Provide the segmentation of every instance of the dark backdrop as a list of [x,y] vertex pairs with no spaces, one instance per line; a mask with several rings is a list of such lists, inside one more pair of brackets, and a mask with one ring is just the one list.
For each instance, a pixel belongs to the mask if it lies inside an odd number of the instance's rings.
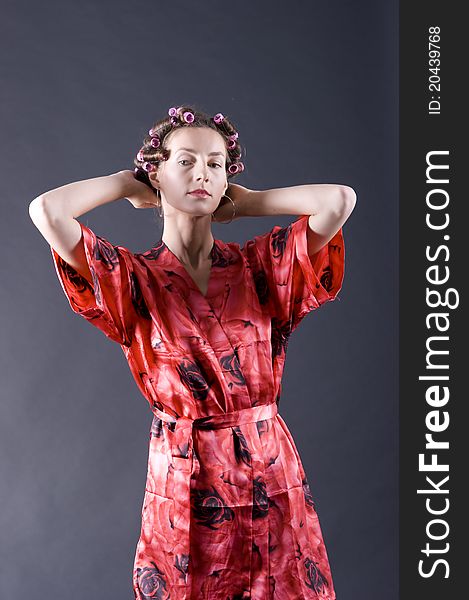
[[[28,204],[36,195],[60,185],[133,167],[132,161],[150,124],[174,105],[192,103],[212,114],[221,111],[236,122],[245,151],[245,172],[235,180],[253,190],[310,183],[340,183],[352,186],[359,196],[355,210],[345,226],[346,273],[339,299],[308,315],[290,340],[280,409],[296,441],[315,498],[339,600],[393,600],[397,599],[398,398],[397,394],[398,210],[397,188],[398,50],[397,1],[213,2],[50,0],[41,3],[3,0],[0,28],[1,59],[2,257],[3,284],[0,290],[2,322],[0,456],[1,598],[131,599],[131,569],[140,526],[151,412],[133,381],[120,348],[70,310],[55,274],[48,245],[28,217]],[[162,233],[152,210],[136,210],[124,199],[79,217],[97,233],[136,252],[145,251]],[[252,218],[213,227],[216,238],[240,242],[295,219],[290,217]]]

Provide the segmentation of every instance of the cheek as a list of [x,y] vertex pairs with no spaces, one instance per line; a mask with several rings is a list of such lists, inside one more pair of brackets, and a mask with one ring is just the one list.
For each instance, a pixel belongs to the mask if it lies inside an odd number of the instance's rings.
[[170,189],[176,190],[185,185],[186,176],[184,172],[176,173],[178,172],[173,172],[167,176],[166,180],[166,184],[169,190]]

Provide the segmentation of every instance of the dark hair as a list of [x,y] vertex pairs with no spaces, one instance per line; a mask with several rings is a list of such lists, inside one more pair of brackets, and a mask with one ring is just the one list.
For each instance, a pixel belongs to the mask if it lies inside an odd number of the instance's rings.
[[[171,151],[165,146],[165,141],[171,132],[184,127],[208,127],[222,135],[226,143],[230,141],[228,137],[238,133],[233,123],[225,117],[217,124],[212,116],[187,105],[176,107],[177,113],[173,116],[169,115],[153,124],[145,138],[139,153],[142,159],[134,158],[135,170],[135,177],[140,181],[148,185],[157,196],[157,190],[151,185],[148,173],[143,167],[144,163],[149,163],[158,166],[160,162],[168,160]],[[231,148],[226,147],[227,155],[225,166],[228,178],[232,178],[239,173],[229,171],[230,166],[239,164],[243,152],[237,138]],[[155,148],[151,145],[151,138],[150,131],[161,140],[159,147]],[[187,123],[183,115],[188,112],[192,113],[194,119]],[[245,166],[241,164],[242,169]]]

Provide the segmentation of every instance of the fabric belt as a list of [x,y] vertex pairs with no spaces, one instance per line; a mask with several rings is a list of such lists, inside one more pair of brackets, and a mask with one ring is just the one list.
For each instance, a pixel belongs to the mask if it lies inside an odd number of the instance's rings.
[[274,417],[278,412],[278,406],[275,401],[270,404],[260,404],[256,406],[252,406],[228,413],[224,413],[191,419],[187,417],[174,417],[165,413],[155,406],[153,406],[153,413],[155,416],[169,424],[168,428],[173,434],[173,440],[180,449],[172,452],[172,456],[187,458],[189,453],[190,447],[184,448],[185,443],[191,443],[186,434],[191,434],[193,429],[220,429],[253,423]]
[[174,517],[173,526],[175,539],[174,553],[189,559],[190,549],[191,499],[191,480],[194,469],[194,462],[198,460],[193,451],[193,429],[208,430],[227,428],[260,421],[273,418],[278,412],[278,404],[274,402],[269,404],[259,405],[242,409],[236,411],[192,419],[185,417],[176,418],[165,413],[153,405],[152,410],[155,417],[169,424],[166,428],[168,432],[167,437],[170,444],[174,486],[173,490],[174,510]]

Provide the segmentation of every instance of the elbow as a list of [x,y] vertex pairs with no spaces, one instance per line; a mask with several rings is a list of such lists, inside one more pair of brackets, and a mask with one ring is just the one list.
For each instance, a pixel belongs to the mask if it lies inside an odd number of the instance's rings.
[[339,191],[337,203],[335,212],[342,217],[348,217],[352,212],[355,206],[356,202],[356,194],[353,188],[348,186],[342,185],[339,187]]
[[45,205],[43,196],[38,196],[31,201],[28,208],[29,216],[34,223],[40,216],[44,216],[46,211],[45,210]]
[[38,221],[43,222],[46,220],[50,222],[56,221],[60,214],[57,209],[61,207],[56,204],[58,203],[52,203],[44,195],[40,195],[31,201],[29,205],[29,214],[34,223]]

